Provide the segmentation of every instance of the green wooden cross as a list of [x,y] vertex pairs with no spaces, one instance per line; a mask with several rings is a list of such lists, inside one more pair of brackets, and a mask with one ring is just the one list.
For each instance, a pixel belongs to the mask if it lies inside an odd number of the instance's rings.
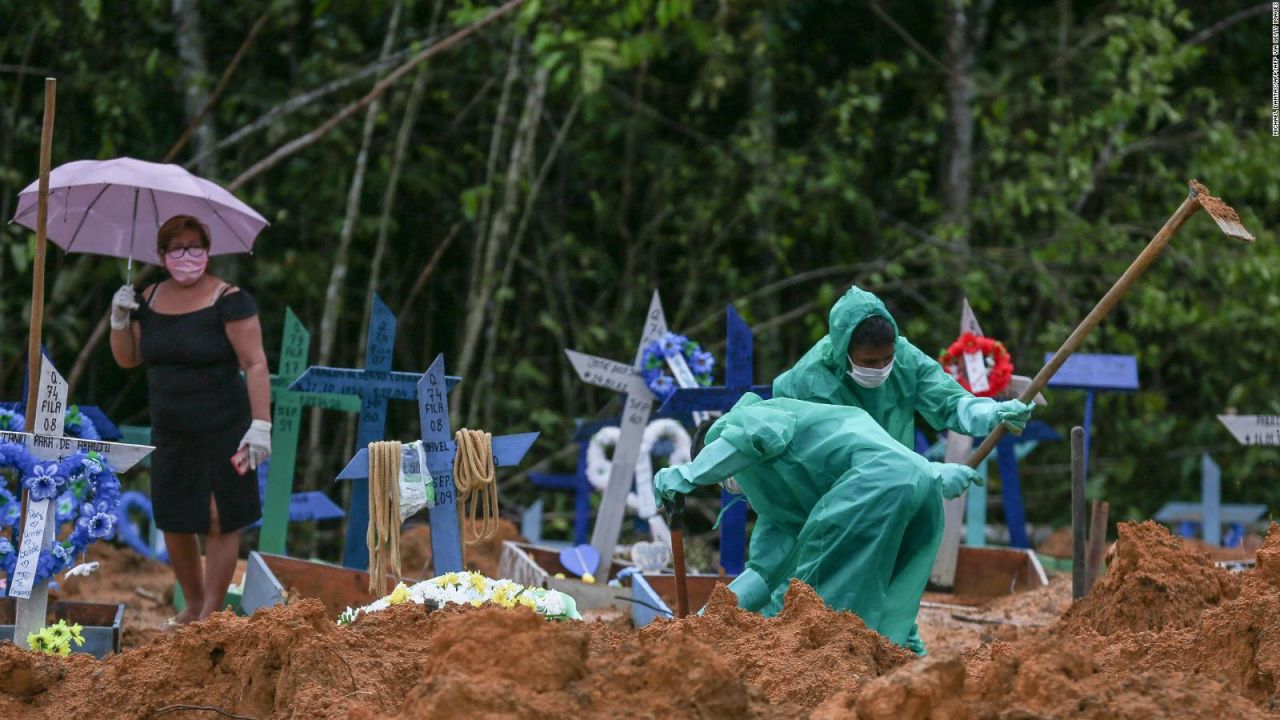
[[272,453],[268,469],[267,489],[258,551],[275,554],[286,554],[285,544],[296,459],[297,446],[303,406],[316,406],[326,409],[359,413],[362,404],[359,397],[326,393],[290,391],[289,386],[308,366],[310,335],[291,309],[287,308],[278,373],[271,376],[273,408]]

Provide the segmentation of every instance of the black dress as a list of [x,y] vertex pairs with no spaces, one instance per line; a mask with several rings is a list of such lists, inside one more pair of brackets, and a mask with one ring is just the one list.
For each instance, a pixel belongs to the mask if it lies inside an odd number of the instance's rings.
[[221,532],[229,533],[254,523],[262,516],[256,472],[237,475],[230,460],[252,420],[246,383],[241,375],[237,357],[223,324],[257,315],[257,305],[247,291],[228,292],[225,286],[212,306],[186,313],[165,315],[149,307],[150,298],[141,297],[136,317],[141,326],[140,351],[147,370],[154,451],[151,464],[152,503],[156,527],[169,532],[207,534],[210,520],[209,499],[211,492],[216,502]]

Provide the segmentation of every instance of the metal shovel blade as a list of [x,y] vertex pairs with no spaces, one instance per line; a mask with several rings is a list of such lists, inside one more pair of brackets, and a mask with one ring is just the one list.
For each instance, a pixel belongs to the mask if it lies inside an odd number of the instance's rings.
[[1212,195],[1206,187],[1193,178],[1190,182],[1190,187],[1200,205],[1213,219],[1222,231],[1229,236],[1249,242],[1253,242],[1255,238],[1242,224],[1238,215],[1234,209],[1219,198]]

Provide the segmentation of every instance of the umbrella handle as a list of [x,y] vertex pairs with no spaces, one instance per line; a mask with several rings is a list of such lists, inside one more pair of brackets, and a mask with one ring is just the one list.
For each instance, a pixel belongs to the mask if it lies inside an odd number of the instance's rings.
[[127,263],[126,278],[126,284],[131,284],[132,270],[132,254],[130,253]]

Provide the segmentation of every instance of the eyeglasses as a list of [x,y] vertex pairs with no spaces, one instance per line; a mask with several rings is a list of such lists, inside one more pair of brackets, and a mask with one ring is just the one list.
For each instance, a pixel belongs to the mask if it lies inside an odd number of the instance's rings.
[[198,246],[182,247],[168,249],[163,254],[169,257],[180,258],[187,256],[194,258],[199,258],[204,257],[207,252],[205,248]]

